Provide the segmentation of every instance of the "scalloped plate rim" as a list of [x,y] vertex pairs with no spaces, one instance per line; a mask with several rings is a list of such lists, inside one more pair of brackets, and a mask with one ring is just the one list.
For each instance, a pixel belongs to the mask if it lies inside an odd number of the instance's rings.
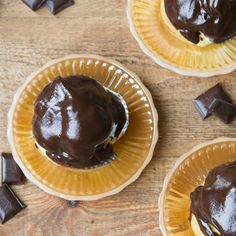
[[182,68],[170,63],[159,55],[153,52],[147,47],[139,36],[135,28],[132,18],[132,2],[135,0],[128,0],[127,9],[127,15],[129,24],[129,28],[131,33],[137,42],[142,51],[156,63],[164,68],[174,72],[178,74],[186,76],[204,77],[209,77],[213,76],[220,75],[228,74],[236,70],[236,62],[235,64],[226,66],[216,70],[210,71],[202,71],[186,69]]
[[[154,104],[153,99],[150,92],[145,86],[137,75],[118,62],[112,59],[100,56],[93,54],[72,54],[56,59],[52,60],[47,63],[32,73],[28,76],[23,84],[19,87],[14,96],[13,101],[8,113],[8,119],[7,136],[14,159],[21,169],[26,177],[34,184],[47,193],[67,200],[84,200],[88,201],[92,200],[96,200],[116,194],[123,190],[126,187],[138,179],[144,169],[149,163],[152,159],[154,150],[159,137],[158,128],[158,114]],[[79,58],[83,58],[103,61],[111,64],[116,66],[124,71],[131,76],[134,80],[138,82],[139,86],[141,87],[145,94],[148,99],[153,115],[154,128],[152,141],[146,158],[141,167],[137,171],[134,175],[125,182],[117,187],[109,191],[99,194],[87,196],[77,196],[65,194],[56,191],[45,185],[34,177],[27,169],[22,162],[16,150],[14,143],[13,137],[12,122],[12,118],[15,108],[16,102],[27,85],[35,76],[48,67],[65,60],[77,59]]]
[[213,140],[207,142],[201,143],[195,146],[189,151],[180,156],[176,161],[174,165],[170,171],[167,174],[163,182],[163,186],[158,200],[159,210],[159,219],[160,229],[163,235],[167,235],[166,229],[165,227],[163,214],[164,212],[163,204],[166,190],[173,174],[174,174],[176,170],[184,161],[186,159],[195,152],[201,149],[210,145],[224,142],[228,142],[233,141],[231,142],[236,142],[236,138],[222,137],[220,137]]

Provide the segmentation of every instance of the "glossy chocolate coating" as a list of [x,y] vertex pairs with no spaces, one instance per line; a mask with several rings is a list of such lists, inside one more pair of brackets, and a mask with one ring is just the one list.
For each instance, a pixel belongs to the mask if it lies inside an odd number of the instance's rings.
[[33,133],[36,140],[39,145],[46,150],[47,156],[56,162],[62,165],[79,168],[88,168],[107,163],[111,161],[115,156],[113,148],[108,139],[118,138],[126,123],[127,118],[124,106],[118,97],[109,91],[103,88],[103,86],[95,80],[84,76],[70,76],[66,78],[57,77],[53,82],[46,86],[38,97],[35,103],[35,113],[33,119]]
[[236,0],[165,0],[165,10],[167,15],[169,19],[176,29],[178,29],[183,36],[190,41],[196,44],[199,42],[200,31],[214,43],[221,43],[235,36],[236,34]]
[[236,162],[226,164],[222,165],[214,169],[209,173],[207,177],[204,185],[197,188],[191,195],[191,211],[195,216],[199,224],[201,231],[207,236],[214,236],[215,234],[209,226],[209,224],[213,226],[222,236],[236,236]]

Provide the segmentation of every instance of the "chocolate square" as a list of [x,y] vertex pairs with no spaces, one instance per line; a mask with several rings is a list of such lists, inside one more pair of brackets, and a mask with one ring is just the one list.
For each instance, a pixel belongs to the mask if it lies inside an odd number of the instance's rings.
[[79,201],[74,201],[76,200],[72,201],[67,201],[69,209],[70,208],[74,208],[78,205]]
[[218,98],[227,102],[231,102],[231,100],[230,98],[223,89],[221,85],[220,84],[216,84],[216,85],[205,92],[196,98],[193,102],[194,105],[196,109],[202,118],[203,119],[207,118],[210,114],[211,116],[211,112],[209,109],[209,105],[213,102],[214,98]]
[[1,187],[0,188],[0,221],[2,224],[9,220],[23,209],[26,207],[19,199],[10,187],[6,184],[5,184]]
[[46,0],[46,5],[50,12],[54,15],[58,13],[68,7],[73,5],[74,4],[74,0]]
[[21,170],[14,160],[12,154],[8,153],[3,153],[1,154],[2,160],[2,182],[5,183],[10,183],[8,184],[15,183],[20,183],[24,180],[24,176]]
[[35,11],[41,7],[45,1],[46,0],[22,0],[26,5],[34,11]]
[[236,106],[233,104],[227,102],[221,99],[215,98],[211,104],[210,103],[209,109],[211,112],[225,123],[227,124],[231,122],[235,116],[236,114]]

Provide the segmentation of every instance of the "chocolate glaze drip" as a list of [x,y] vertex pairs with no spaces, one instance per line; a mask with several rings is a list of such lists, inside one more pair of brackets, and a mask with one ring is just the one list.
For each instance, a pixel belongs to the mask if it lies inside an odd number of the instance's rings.
[[118,138],[127,121],[127,117],[124,106],[118,97],[111,92],[103,88],[103,86],[96,81],[85,76],[70,76],[66,78],[57,77],[54,81],[47,85],[38,97],[35,103],[35,113],[33,119],[33,134],[38,144],[45,149],[48,157],[59,164],[72,167],[81,168],[88,168],[107,163],[111,161],[115,156],[112,145],[108,143],[111,139]]
[[180,32],[184,37],[195,44],[199,43],[200,31],[214,43],[221,43],[235,36],[236,34],[236,0],[165,0],[165,10],[167,15],[171,22]]
[[201,230],[206,236],[212,236],[217,235],[212,230],[209,224],[213,226],[222,236],[236,236],[236,162],[226,164],[222,165],[212,170],[208,175],[205,182],[205,185],[197,188],[191,195],[191,212],[195,215]]

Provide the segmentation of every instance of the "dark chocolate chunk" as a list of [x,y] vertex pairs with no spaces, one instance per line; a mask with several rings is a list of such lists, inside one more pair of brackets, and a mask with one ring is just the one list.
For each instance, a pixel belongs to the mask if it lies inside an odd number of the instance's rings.
[[210,112],[209,107],[212,103],[214,99],[214,98],[218,98],[227,102],[231,102],[231,100],[230,98],[225,92],[220,84],[218,84],[208,90],[204,93],[196,98],[193,102],[194,105],[196,109],[202,118],[203,119],[207,118],[210,114],[211,116],[211,110]]
[[19,199],[10,187],[6,184],[5,184],[1,187],[0,188],[0,221],[2,224],[9,220],[23,209],[26,207]]
[[22,0],[26,5],[34,11],[35,11],[41,7],[45,1],[46,0]]
[[56,14],[68,7],[73,5],[74,4],[74,0],[46,0],[46,5],[50,12],[55,15]]
[[20,183],[24,180],[24,176],[23,173],[14,160],[12,154],[8,153],[3,153],[1,154],[2,160],[2,182],[5,183]]
[[79,201],[68,201],[68,207],[73,208],[74,208],[78,205]]
[[236,114],[236,106],[233,104],[227,102],[221,99],[215,98],[209,107],[209,109],[213,114],[219,118],[225,123],[227,124],[231,122],[235,116]]

